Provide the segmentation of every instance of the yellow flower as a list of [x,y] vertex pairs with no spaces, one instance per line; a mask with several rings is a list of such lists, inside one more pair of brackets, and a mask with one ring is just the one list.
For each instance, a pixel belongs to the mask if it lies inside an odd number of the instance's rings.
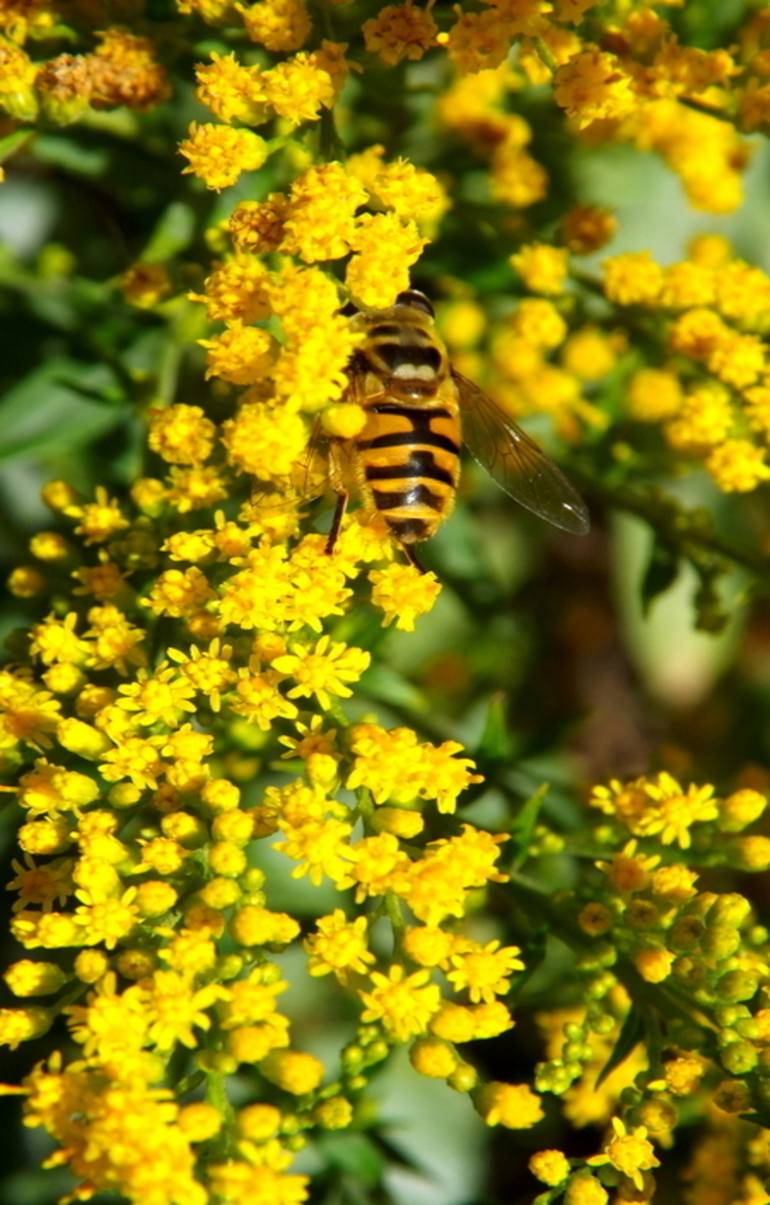
[[219,1000],[227,999],[228,991],[221,985],[213,983],[201,988],[195,989],[188,978],[171,969],[154,972],[148,985],[142,989],[142,1001],[148,1025],[148,1035],[151,1042],[161,1050],[169,1050],[178,1042],[189,1048],[193,1048],[197,1040],[193,1032],[194,1028],[210,1029],[211,1019],[206,1010]]
[[621,1119],[613,1116],[612,1121],[613,1134],[605,1144],[602,1154],[590,1157],[586,1163],[596,1166],[609,1164],[631,1180],[640,1191],[643,1184],[641,1172],[659,1166],[660,1162],[655,1155],[653,1147],[647,1139],[647,1129],[641,1126],[628,1130]]
[[362,29],[366,50],[371,54],[377,55],[387,66],[393,66],[405,59],[417,61],[435,44],[438,28],[429,11],[415,7],[411,2],[386,6],[380,9],[376,17],[364,22]]
[[606,1205],[609,1200],[609,1194],[594,1176],[586,1171],[581,1171],[572,1176],[569,1181],[564,1196],[564,1205]]
[[706,462],[707,467],[720,489],[726,492],[748,492],[754,489],[762,482],[770,478],[770,468],[765,461],[763,449],[744,439],[729,439],[712,450]]
[[265,480],[279,480],[288,478],[294,465],[307,447],[307,428],[301,417],[285,408],[258,402],[245,402],[237,411],[235,417],[224,422],[222,442],[227,450],[230,463],[241,471]]
[[21,960],[10,965],[3,973],[3,978],[11,992],[18,997],[27,997],[54,994],[67,982],[67,975],[53,963],[41,961]]
[[622,118],[628,115],[639,102],[634,93],[632,78],[626,74],[619,59],[611,53],[587,45],[558,68],[554,77],[554,96],[557,102],[581,129],[595,121]]
[[648,946],[636,951],[633,956],[634,965],[642,978],[651,983],[659,983],[667,979],[671,971],[675,956],[672,952],[658,947]]
[[649,252],[642,252],[621,254],[606,260],[602,263],[603,287],[608,299],[620,305],[654,305],[659,299],[664,283],[664,271],[652,258]]
[[362,916],[349,923],[342,909],[336,909],[330,914],[319,918],[316,922],[316,931],[305,938],[304,947],[309,956],[307,969],[311,975],[318,977],[332,972],[343,983],[347,982],[351,974],[364,974],[369,964],[375,962],[375,957],[367,947],[367,919]]
[[369,652],[337,642],[332,642],[328,635],[324,635],[313,646],[293,645],[289,654],[278,657],[272,663],[275,670],[293,678],[297,684],[288,691],[288,698],[293,699],[315,695],[321,707],[328,709],[331,705],[331,696],[350,697],[352,692],[347,684],[356,681],[369,666],[371,659]]
[[140,670],[136,681],[119,687],[120,698],[117,704],[128,712],[136,712],[135,721],[142,726],[150,726],[158,722],[173,728],[180,722],[185,713],[194,713],[195,707],[191,700],[195,692],[194,686],[169,665],[160,665],[152,676]]
[[350,248],[355,229],[354,213],[366,200],[366,193],[355,178],[347,173],[342,163],[332,162],[309,168],[298,177],[292,185],[284,228],[282,248],[309,263],[317,260],[334,259],[346,254]]
[[561,232],[565,244],[571,253],[578,255],[591,254],[609,242],[616,232],[618,224],[615,216],[609,211],[593,205],[578,205],[566,213],[561,222]]
[[554,1187],[562,1183],[570,1173],[570,1163],[564,1153],[558,1150],[549,1149],[537,1152],[530,1158],[528,1166],[533,1175],[543,1183],[549,1186]]
[[658,855],[648,856],[637,853],[638,842],[633,840],[625,844],[622,850],[615,854],[611,862],[597,861],[596,866],[606,874],[609,881],[615,890],[622,894],[630,894],[644,890],[650,885],[650,874],[661,860]]
[[526,1084],[514,1084],[491,1081],[478,1090],[474,1098],[474,1105],[487,1125],[491,1126],[502,1125],[507,1128],[516,1129],[529,1129],[544,1117],[540,1097]]
[[183,174],[193,173],[209,188],[217,191],[235,184],[243,172],[257,170],[267,159],[267,148],[264,140],[249,130],[222,125],[194,123],[190,125],[188,138],[180,142],[180,153],[188,160],[188,164],[183,170]]
[[630,414],[634,419],[644,422],[657,422],[674,417],[680,409],[684,395],[680,381],[675,372],[663,369],[643,368],[636,371],[629,381],[626,402]]
[[512,265],[520,275],[525,285],[534,292],[549,295],[559,294],[563,291],[568,271],[568,254],[566,250],[540,243],[532,243],[521,247],[510,259]]
[[244,325],[240,318],[233,318],[224,332],[210,339],[202,339],[198,341],[207,351],[207,378],[218,377],[235,384],[244,385],[255,383],[267,375],[275,357],[275,343],[271,335],[262,328]]
[[275,52],[292,51],[302,46],[309,34],[311,27],[310,18],[303,0],[261,0],[261,2],[247,6],[235,5],[241,15],[248,35],[252,41],[262,44],[269,50]]
[[109,498],[107,491],[102,486],[95,489],[95,502],[81,505],[74,505],[68,508],[66,513],[80,520],[75,529],[75,534],[82,535],[85,545],[104,542],[118,532],[125,529],[129,524],[117,501]]
[[223,260],[204,281],[204,294],[188,293],[189,299],[205,303],[209,319],[249,324],[269,317],[270,309],[267,293],[267,269],[257,256],[242,252]]
[[431,1078],[446,1078],[452,1074],[458,1063],[458,1056],[452,1049],[442,1041],[431,1038],[417,1040],[410,1049],[409,1056],[411,1064],[418,1073]]
[[[0,105],[10,117],[22,121],[32,121],[37,117],[38,105],[34,90],[34,84],[38,69],[23,48],[4,38],[0,38]],[[0,12],[0,29],[3,28],[3,14]]]
[[427,240],[420,236],[415,222],[410,219],[403,221],[396,213],[366,214],[358,217],[352,247],[356,253],[350,261],[346,273],[346,285],[354,299],[364,307],[383,308],[393,304],[398,293],[409,287],[409,267],[419,258]]
[[331,75],[310,55],[302,52],[278,64],[262,75],[267,101],[279,116],[286,119],[293,127],[307,121],[319,120],[321,108],[331,108],[335,98],[335,89]]
[[265,97],[259,68],[245,66],[238,62],[234,54],[224,55],[214,51],[211,56],[212,62],[208,64],[198,64],[196,68],[196,97],[203,104],[207,106],[218,120],[226,122],[236,121],[246,125],[258,124],[266,118]]
[[422,969],[408,976],[402,966],[392,965],[386,974],[376,971],[371,974],[371,991],[360,990],[359,994],[364,1005],[362,1019],[366,1022],[380,1022],[388,1036],[399,1043],[426,1032],[431,1016],[437,1011],[440,1001],[439,987],[429,982],[430,976],[429,971]]
[[728,390],[715,381],[707,381],[688,392],[681,401],[675,417],[665,427],[666,438],[673,447],[689,451],[703,451],[725,441],[735,421]]
[[122,28],[112,27],[97,33],[98,46],[89,61],[89,72],[92,91],[92,102],[100,108],[124,105],[141,110],[154,105],[167,98],[170,90],[165,70],[154,59],[155,48],[149,38],[137,36]]
[[236,206],[228,221],[228,230],[237,248],[242,251],[264,252],[277,250],[284,238],[284,226],[289,204],[288,197],[281,193],[272,193],[263,201],[243,201]]
[[216,429],[200,407],[177,403],[166,408],[150,410],[148,442],[151,449],[170,464],[200,464],[208,458],[213,446]]
[[260,1063],[260,1071],[269,1080],[285,1091],[300,1096],[312,1091],[320,1084],[324,1074],[324,1067],[320,1060],[312,1055],[295,1051],[273,1051]]
[[124,296],[129,303],[140,308],[151,308],[159,303],[172,289],[172,283],[167,270],[164,265],[143,263],[139,262],[132,265],[120,278],[119,285]]
[[[457,20],[445,36],[439,35],[439,40],[446,46],[449,57],[459,72],[479,72],[496,67],[504,61],[510,49],[511,38],[515,33],[524,31],[515,27],[513,14],[497,7],[480,13],[457,11]],[[530,0],[524,0],[523,13],[533,14],[536,7]]]
[[399,630],[414,631],[416,617],[431,610],[441,590],[441,584],[433,572],[421,573],[413,565],[393,563],[385,568],[371,571],[367,577],[372,584],[371,598],[374,605],[382,609],[386,627],[393,622]]
[[0,1045],[6,1045],[12,1050],[16,1050],[21,1042],[35,1039],[47,1033],[53,1023],[54,1015],[52,1011],[41,1007],[15,1008],[0,1008]]
[[391,163],[383,165],[370,180],[365,181],[368,191],[383,207],[391,209],[403,219],[412,219],[422,226],[433,228],[449,207],[450,202],[444,189],[435,176],[423,168],[417,167],[401,157]]
[[451,955],[450,961],[452,969],[447,972],[447,979],[456,991],[468,990],[470,1000],[474,1003],[492,1003],[496,995],[505,995],[510,989],[510,976],[514,971],[524,969],[524,964],[517,956],[522,952],[515,946],[500,948],[500,941],[494,940],[484,946],[469,941],[461,943],[459,952]]

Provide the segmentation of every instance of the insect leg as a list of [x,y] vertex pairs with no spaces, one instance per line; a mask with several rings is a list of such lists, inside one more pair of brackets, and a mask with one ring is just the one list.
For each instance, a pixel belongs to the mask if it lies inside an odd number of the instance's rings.
[[339,442],[331,442],[329,450],[328,474],[330,487],[336,493],[336,506],[325,549],[326,555],[331,555],[334,551],[343,518],[345,514],[349,498],[349,493],[345,473],[345,446]]
[[338,490],[334,515],[326,544],[325,551],[327,555],[333,554],[343,518],[345,514],[349,498],[348,492],[344,490]]
[[418,559],[412,546],[408,544],[401,544],[400,546],[408,562],[422,574],[426,573],[427,571]]

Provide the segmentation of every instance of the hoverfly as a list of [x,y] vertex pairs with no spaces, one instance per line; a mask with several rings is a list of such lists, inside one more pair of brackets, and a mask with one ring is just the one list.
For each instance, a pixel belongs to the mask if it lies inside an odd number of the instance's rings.
[[349,364],[347,398],[366,410],[366,423],[360,434],[350,439],[330,439],[328,480],[338,499],[325,551],[332,553],[348,501],[350,485],[354,483],[368,508],[379,513],[409,560],[420,569],[411,545],[430,538],[452,511],[460,474],[460,452],[462,443],[510,497],[545,521],[572,534],[586,534],[590,524],[585,504],[563,474],[545,455],[534,441],[474,384],[451,367],[446,348],[434,328],[434,310],[426,295],[414,289],[402,292],[388,309],[359,311],[349,306],[344,310],[367,337]]

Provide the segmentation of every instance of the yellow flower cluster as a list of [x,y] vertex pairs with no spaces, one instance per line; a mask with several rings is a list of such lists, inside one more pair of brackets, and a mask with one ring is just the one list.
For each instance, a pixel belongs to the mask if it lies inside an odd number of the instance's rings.
[[[25,1079],[27,1123],[47,1128],[73,1172],[87,1181],[81,1193],[113,1189],[134,1202],[301,1201],[307,1197],[307,1178],[290,1172],[298,1133],[350,1125],[356,1095],[393,1044],[409,1042],[415,1070],[470,1093],[486,1123],[522,1127],[540,1119],[539,1098],[526,1085],[484,1084],[462,1053],[463,1043],[499,1035],[514,1024],[503,997],[523,966],[517,947],[473,937],[462,921],[481,891],[508,878],[498,865],[506,837],[465,822],[427,840],[434,812],[453,813],[465,788],[482,780],[457,742],[421,743],[411,729],[349,723],[340,705],[367,669],[371,655],[335,636],[337,619],[350,609],[361,568],[389,554],[388,543],[357,514],[344,523],[334,556],[325,556],[321,535],[296,536],[297,512],[286,497],[281,510],[245,498],[239,473],[260,470],[260,430],[277,457],[276,413],[255,400],[219,426],[198,407],[184,403],[150,410],[148,445],[169,476],[137,481],[131,506],[101,490],[89,501],[60,481],[45,487],[44,500],[73,529],[70,537],[44,531],[30,541],[34,561],[11,576],[15,593],[70,600],[65,614],[52,609],[30,628],[27,654],[0,682],[0,749],[22,810],[12,933],[25,955],[5,970],[5,982],[20,1004],[0,1011],[0,1041],[13,1047],[42,1035],[62,1015],[80,1052],[73,1062],[56,1056]],[[292,1046],[292,1027],[278,1000],[288,986],[272,954],[299,943],[300,925],[268,904],[270,880],[256,862],[268,846],[292,875],[339,892],[340,907],[319,912],[302,944],[312,976],[333,976],[358,1005],[361,1025],[333,1067]],[[372,602],[405,628],[433,603],[438,585],[409,566],[372,570]],[[370,927],[381,903],[403,929],[403,955],[388,961],[370,941]],[[237,1109],[226,1103],[226,1077],[257,1063],[265,1088]],[[286,745],[288,780],[260,790],[252,788],[254,757],[266,764]],[[161,1086],[171,1059],[186,1071],[173,1086]],[[191,512],[209,514],[223,500],[207,526],[179,522]]]
[[[550,1147],[531,1156],[531,1174],[565,1205],[652,1200],[655,1170],[681,1116],[765,1117],[770,1091],[770,941],[748,897],[699,881],[703,869],[751,874],[770,868],[763,793],[683,784],[667,772],[594,786],[579,832],[533,819],[538,793],[517,814],[467,809],[496,760],[483,743],[474,761],[455,739],[426,739],[379,706],[374,629],[412,631],[442,590],[437,576],[395,559],[393,541],[370,513],[346,514],[332,552],[302,509],[327,483],[324,442],[358,435],[366,416],[348,397],[348,369],[363,337],[344,306],[390,307],[430,242],[463,228],[469,211],[496,253],[486,309],[448,263],[469,250],[449,237],[425,271],[437,278],[438,323],[455,364],[483,383],[508,415],[548,414],[564,439],[589,441],[616,419],[659,426],[669,459],[694,458],[724,492],[750,492],[770,477],[769,275],[738,258],[720,236],[699,236],[685,260],[664,267],[644,251],[608,256],[593,277],[576,260],[609,244],[618,223],[610,210],[583,203],[541,217],[560,166],[546,134],[564,130],[582,146],[621,141],[657,154],[679,175],[692,206],[723,214],[739,205],[749,146],[741,135],[770,126],[770,17],[755,11],[726,50],[684,46],[659,6],[601,5],[594,0],[494,0],[446,6],[393,3],[360,12],[294,0],[177,0],[178,18],[158,39],[110,24],[87,4],[72,15],[42,0],[0,0],[0,106],[14,122],[85,123],[133,138],[143,112],[171,99],[168,62],[206,53],[182,87],[195,92],[177,165],[215,262],[202,269],[158,250],[169,231],[153,234],[147,256],[114,276],[118,302],[172,349],[151,393],[142,367],[125,370],[148,426],[143,474],[125,491],[96,487],[87,497],[60,480],[43,489],[53,528],[36,534],[8,586],[32,619],[0,679],[0,765],[20,816],[11,930],[19,955],[2,973],[14,1004],[0,1009],[0,1043],[13,1049],[66,1025],[76,1057],[55,1054],[23,1079],[26,1123],[45,1128],[78,1182],[78,1200],[106,1191],[143,1205],[298,1205],[313,1189],[293,1160],[314,1137],[358,1124],[368,1083],[394,1048],[405,1043],[413,1070],[466,1094],[485,1125],[528,1130],[546,1117],[545,1096],[557,1097],[570,1124],[606,1126],[595,1155],[577,1159]],[[557,937],[564,1002],[537,1015],[544,1053],[529,1084],[483,1078],[467,1045],[509,1033],[544,929]],[[340,1049],[307,1050],[284,997],[298,968],[323,982],[339,1016],[354,1016]],[[362,71],[379,85],[396,68],[405,127],[413,110],[429,117],[431,134],[390,146],[376,105],[358,133]],[[548,895],[519,872],[524,860],[571,855],[574,867]],[[770,1170],[770,1152],[755,1150],[751,1177],[723,1197],[747,1205]],[[181,360],[199,375],[199,391],[175,395],[175,367]],[[297,916],[273,902],[303,879]],[[691,1180],[704,1182],[696,1150]]]
[[727,242],[714,236],[700,236],[693,241],[688,259],[662,268],[645,253],[619,255],[604,262],[602,287],[608,300],[627,309],[632,324],[634,314],[653,314],[663,319],[658,331],[659,365],[638,367],[627,381],[626,396],[629,415],[640,422],[660,424],[670,448],[701,461],[723,492],[750,492],[770,476],[766,457],[770,426],[768,366],[763,340],[770,318],[770,278],[763,270],[734,257]]
[[[96,34],[97,46],[91,53],[74,54],[67,51],[43,61],[33,60],[21,44],[27,35],[41,36],[37,21],[29,23],[25,16],[32,16],[29,4],[19,5],[19,23],[0,23],[0,106],[9,116],[25,122],[34,121],[38,115],[57,125],[66,125],[84,116],[88,111],[126,106],[139,110],[150,108],[167,99],[170,93],[167,74],[155,57],[155,47],[150,40],[117,26],[105,29]],[[53,12],[40,4],[37,19],[45,18],[52,33],[55,20]]]

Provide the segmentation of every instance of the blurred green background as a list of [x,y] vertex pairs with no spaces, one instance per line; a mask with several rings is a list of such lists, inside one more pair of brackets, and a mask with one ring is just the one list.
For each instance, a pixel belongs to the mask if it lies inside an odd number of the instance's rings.
[[[649,524],[606,504],[607,493],[577,454],[574,462],[596,522],[583,541],[546,530],[514,507],[478,470],[468,468],[458,509],[423,555],[447,585],[434,612],[413,634],[365,630],[381,651],[350,713],[375,709],[391,723],[412,723],[429,737],[452,736],[477,749],[494,703],[505,719],[510,764],[499,783],[523,799],[543,780],[551,784],[545,810],[566,827],[577,826],[586,785],[611,775],[628,776],[663,764],[682,777],[732,785],[747,766],[760,781],[770,763],[770,615],[762,579],[737,565],[718,581],[729,620],[717,636],[694,631],[693,569],[683,568],[643,615],[639,589],[657,539]],[[6,571],[26,561],[30,534],[57,525],[38,497],[41,483],[63,476],[85,492],[102,483],[118,493],[143,471],[142,410],[159,392],[216,408],[216,395],[203,383],[202,357],[183,312],[147,313],[128,307],[115,282],[136,259],[171,261],[177,288],[196,287],[211,253],[202,232],[232,207],[234,193],[214,199],[184,182],[172,148],[195,107],[186,102],[141,119],[141,129],[125,114],[104,115],[73,133],[42,134],[15,155],[0,193],[0,320],[4,337],[0,369],[0,554]],[[405,1166],[388,1174],[388,1187],[397,1205],[462,1205],[530,1200],[534,1186],[516,1152],[527,1136],[490,1137],[465,1100],[414,1074],[401,1057],[378,1080],[382,1114]],[[620,234],[596,259],[616,251],[649,249],[662,264],[682,258],[689,237],[702,230],[728,235],[739,254],[770,269],[770,152],[757,140],[747,180],[748,204],[735,216],[719,218],[689,210],[678,181],[655,157],[620,146],[576,153],[558,166],[579,199],[615,208]],[[18,1097],[1,1098],[0,1202],[9,1205],[48,1205],[71,1183],[66,1173],[35,1171],[48,1149],[46,1140],[19,1125]],[[695,473],[659,483],[685,506],[707,505],[721,534],[759,556],[770,546],[766,488],[746,501],[724,498]],[[515,1032],[479,1051],[502,1079],[531,1066],[534,1031],[525,1020]],[[338,1037],[331,1028],[317,1034],[317,1003],[296,989],[292,1003],[304,1044],[321,1052]],[[445,236],[431,248],[428,264],[434,279],[459,269],[451,219]],[[490,288],[509,279],[502,251],[487,239],[474,266]],[[544,965],[526,989],[530,1003],[558,997],[558,961]],[[28,609],[6,596],[0,620],[9,658]],[[0,812],[4,882],[12,876],[14,808]],[[30,1065],[30,1052],[3,1054],[3,1080],[16,1083]],[[661,1202],[681,1200],[674,1176],[685,1149],[662,1174]],[[762,909],[769,889],[754,879],[740,886]],[[575,1152],[595,1150],[599,1135],[590,1129],[575,1139]],[[554,858],[552,886],[569,880],[569,866]],[[546,162],[558,149],[536,140],[535,153]],[[561,1141],[554,1121],[540,1146]],[[479,806],[494,819],[495,790]],[[241,195],[252,195],[255,181],[244,179]],[[4,946],[4,963],[18,957],[18,950]],[[345,1159],[329,1138],[328,1157]],[[267,177],[258,181],[259,196],[270,190]],[[548,439],[547,426],[531,428]]]

